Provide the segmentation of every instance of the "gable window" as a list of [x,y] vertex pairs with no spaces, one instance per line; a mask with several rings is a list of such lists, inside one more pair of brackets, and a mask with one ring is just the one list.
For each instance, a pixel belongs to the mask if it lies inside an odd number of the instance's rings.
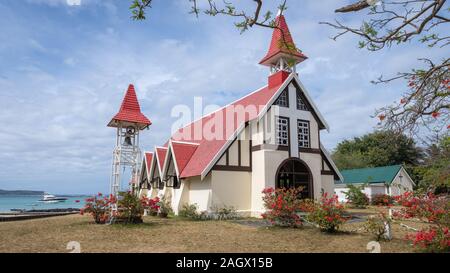
[[297,89],[296,96],[297,105],[297,109],[300,110],[308,111],[308,108],[306,104],[300,91],[300,90]]
[[166,178],[166,186],[168,187],[179,188],[181,184],[180,181],[176,175],[168,175]]
[[310,134],[309,121],[302,120],[298,120],[297,122],[298,128],[298,144],[299,148],[310,148]]
[[276,120],[276,144],[283,146],[288,146],[289,144],[289,119],[284,117],[277,117]]
[[280,106],[285,107],[289,107],[289,102],[287,88],[284,90],[283,90],[277,99],[274,104]]
[[152,180],[153,187],[156,189],[164,189],[164,182],[159,178],[161,177],[154,177]]

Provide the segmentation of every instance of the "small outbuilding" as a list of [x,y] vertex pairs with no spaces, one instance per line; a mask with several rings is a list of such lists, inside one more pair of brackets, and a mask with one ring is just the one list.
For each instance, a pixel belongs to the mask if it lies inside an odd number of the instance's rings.
[[402,165],[393,165],[389,166],[343,170],[341,172],[344,180],[335,180],[335,192],[338,196],[340,202],[347,202],[345,192],[349,189],[346,187],[350,184],[360,186],[364,184],[366,185],[363,191],[370,199],[377,194],[386,194],[392,196],[399,195],[407,191],[412,191],[415,183]]

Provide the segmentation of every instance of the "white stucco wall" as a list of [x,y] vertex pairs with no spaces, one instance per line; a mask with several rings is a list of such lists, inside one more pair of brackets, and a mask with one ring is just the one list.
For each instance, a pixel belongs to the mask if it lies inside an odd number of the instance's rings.
[[263,196],[262,191],[266,188],[270,187],[275,188],[275,180],[276,172],[279,166],[283,161],[289,157],[288,153],[287,151],[265,150],[261,150],[253,152],[252,156],[251,199],[251,204],[252,216],[259,217],[261,213],[265,211],[263,204],[262,197]]
[[[326,193],[328,193],[329,196],[333,194],[334,192],[334,176],[332,175],[321,175],[321,188],[323,188]],[[320,196],[319,195],[316,199],[320,198]]]
[[[387,187],[383,184],[372,184],[374,185],[369,185],[365,187],[364,186],[363,193],[365,193],[369,198],[370,201],[374,195],[379,194],[387,194]],[[338,200],[341,202],[346,202],[348,201],[344,193],[348,191],[348,188],[344,186],[335,186],[335,192],[338,196]],[[361,186],[357,184],[356,184],[355,186]]]
[[390,186],[389,189],[390,194],[393,196],[402,194],[407,191],[412,191],[413,189],[413,182],[410,177],[402,167],[400,171],[398,174],[397,174]]
[[231,171],[221,171],[215,170],[211,172],[212,180],[211,178],[212,185],[212,206],[218,206],[219,208],[225,206],[232,206],[239,212],[250,212],[251,208],[251,172]]
[[314,197],[315,199],[319,199],[321,195],[321,191],[322,189],[326,190],[322,184],[322,177],[321,172],[322,164],[321,166],[322,160],[321,156],[320,154],[310,153],[300,153],[300,154],[299,158],[303,160],[309,167],[311,171],[313,178],[313,183]]
[[206,211],[210,209],[212,201],[211,182],[211,174],[208,174],[201,182],[200,176],[189,178],[189,191],[188,198],[186,201],[190,204],[197,204],[199,208],[199,211]]

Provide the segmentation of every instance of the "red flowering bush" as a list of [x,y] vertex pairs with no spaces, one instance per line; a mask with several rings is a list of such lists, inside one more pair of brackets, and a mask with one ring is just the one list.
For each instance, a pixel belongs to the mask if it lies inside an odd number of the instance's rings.
[[318,225],[321,230],[327,232],[334,232],[344,223],[348,220],[344,215],[345,211],[344,206],[339,203],[337,194],[329,198],[327,193],[323,193],[320,202],[316,203],[314,207],[307,207],[310,211],[307,217],[307,220]]
[[146,197],[142,197],[141,200],[142,206],[149,212],[147,213],[153,216],[156,216],[160,207],[159,203],[161,198],[157,197],[151,199]]
[[433,224],[440,225],[448,227],[450,226],[450,202],[447,196],[437,196],[430,192],[425,194],[419,194],[415,195],[411,192],[405,192],[404,194],[394,197],[397,204],[404,207],[398,211],[394,212],[394,216],[401,218],[415,218],[429,222]]
[[142,217],[144,212],[143,200],[139,199],[137,195],[130,191],[126,192],[119,192],[119,199],[117,203],[117,220],[124,223],[143,223]]
[[417,248],[422,251],[431,252],[450,252],[450,233],[448,227],[430,227],[430,228],[422,230],[413,234],[409,234],[405,237],[412,242],[413,246]]
[[271,222],[273,225],[289,227],[297,227],[302,225],[302,220],[297,213],[299,209],[299,205],[300,199],[298,198],[302,188],[293,188],[289,189],[281,188],[279,189],[267,188],[263,190],[263,198],[264,206],[266,209],[266,213],[262,214],[263,218]]
[[415,218],[424,221],[426,221],[432,225],[429,228],[421,230],[413,234],[407,235],[406,239],[410,241],[418,250],[428,252],[446,252],[450,251],[450,236],[449,232],[450,220],[450,201],[448,200],[448,196],[437,196],[431,193],[414,195],[411,191],[404,194],[394,197],[397,203],[403,207],[399,211],[395,211],[393,215],[401,219]]
[[373,196],[371,201],[372,205],[381,206],[389,206],[393,204],[394,203],[394,199],[392,196],[385,194],[377,194]]
[[80,214],[88,213],[91,214],[94,219],[95,223],[99,224],[103,224],[107,222],[110,216],[110,206],[118,201],[116,199],[113,195],[105,196],[104,197],[102,193],[98,193],[98,194],[91,198],[87,198],[85,201],[85,207],[80,210]]

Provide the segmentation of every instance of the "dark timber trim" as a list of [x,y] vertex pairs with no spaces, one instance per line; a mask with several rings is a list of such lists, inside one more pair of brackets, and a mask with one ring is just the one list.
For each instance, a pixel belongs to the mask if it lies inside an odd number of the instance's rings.
[[299,154],[300,152],[303,153],[308,153],[321,154],[321,153],[320,149],[310,148],[300,148],[299,146]]
[[[321,154],[322,160],[325,160],[325,162],[333,174],[335,179],[338,180],[340,179],[336,172],[335,171],[332,167],[332,166],[328,160],[327,159],[321,151]],[[326,172],[328,172],[327,170]]]
[[239,139],[237,139],[238,147],[238,166],[241,166],[241,140]]
[[[224,154],[226,158],[226,165],[219,165],[216,163],[211,170],[235,171],[241,171],[248,172],[252,171],[252,142],[250,139],[249,142],[248,150],[249,156],[249,163],[248,161],[249,166],[242,166],[242,140],[238,139],[239,136],[236,136],[236,137],[231,143],[227,150],[224,153]],[[238,150],[238,165],[230,165],[230,155],[229,150],[235,143],[236,142],[237,142]],[[246,128],[249,124],[247,121],[246,126]]]
[[327,171],[328,170],[322,170],[321,173],[323,175],[333,175],[334,177],[335,173],[335,172],[331,170]]
[[248,172],[252,171],[251,167],[241,166],[227,166],[217,165],[213,167],[213,170],[218,170],[235,171],[243,171]]
[[[312,113],[318,124],[319,129],[325,129],[325,125],[321,122],[311,105],[305,97],[305,103],[310,110],[311,114]],[[291,81],[295,86],[301,93],[303,95],[304,93],[300,86],[295,82],[297,81]]]

